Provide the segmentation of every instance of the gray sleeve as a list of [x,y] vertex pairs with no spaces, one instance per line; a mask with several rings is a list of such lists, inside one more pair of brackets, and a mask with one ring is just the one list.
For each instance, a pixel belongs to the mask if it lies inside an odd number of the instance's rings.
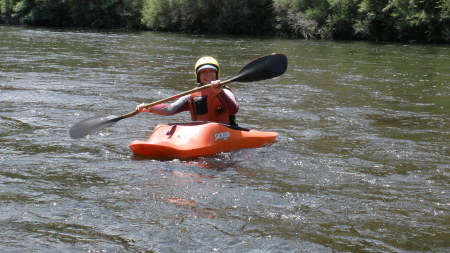
[[173,115],[183,111],[187,111],[189,107],[188,106],[188,102],[190,95],[186,95],[169,104],[163,104],[157,105],[152,107],[152,112],[159,115],[166,115],[164,116]]

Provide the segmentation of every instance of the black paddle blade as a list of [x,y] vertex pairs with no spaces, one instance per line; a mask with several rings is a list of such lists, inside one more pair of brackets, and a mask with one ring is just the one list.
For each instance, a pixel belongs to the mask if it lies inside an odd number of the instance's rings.
[[238,74],[234,77],[232,81],[245,82],[250,82],[269,79],[279,76],[285,73],[287,68],[288,63],[286,55],[282,54],[273,54],[261,57],[254,60],[241,69]]
[[74,139],[75,139],[81,138],[89,134],[100,130],[110,126],[114,124],[120,120],[123,119],[123,116],[118,116],[111,115],[107,116],[95,116],[81,121],[75,124],[70,128],[69,133],[70,137]]

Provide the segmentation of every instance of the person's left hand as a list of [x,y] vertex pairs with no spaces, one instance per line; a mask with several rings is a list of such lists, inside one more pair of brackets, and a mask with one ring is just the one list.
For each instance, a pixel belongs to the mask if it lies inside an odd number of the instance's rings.
[[215,81],[211,81],[211,88],[215,93],[219,93],[223,91],[223,86],[222,88],[221,81],[219,80],[213,80]]
[[142,112],[151,112],[151,110],[152,108],[147,106],[147,104],[143,103],[139,105],[136,108],[137,111]]

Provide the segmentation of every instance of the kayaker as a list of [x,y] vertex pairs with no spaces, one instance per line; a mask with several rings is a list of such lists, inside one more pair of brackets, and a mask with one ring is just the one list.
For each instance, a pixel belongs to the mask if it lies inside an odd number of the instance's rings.
[[182,97],[178,99],[174,102],[169,104],[162,104],[147,108],[145,108],[145,104],[140,104],[135,108],[141,112],[149,112],[161,115],[173,115],[185,111],[190,111],[192,121],[209,121],[233,125],[237,125],[236,123],[235,116],[238,111],[239,107],[236,101],[236,97],[229,87],[222,86],[220,80],[219,80],[220,68],[218,61],[212,57],[206,56],[200,58],[195,65],[194,73],[199,86],[211,84],[211,88],[202,90]]

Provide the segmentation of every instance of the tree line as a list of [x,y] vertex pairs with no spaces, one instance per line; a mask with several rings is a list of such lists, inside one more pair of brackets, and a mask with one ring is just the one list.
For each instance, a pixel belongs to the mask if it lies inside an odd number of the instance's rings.
[[362,40],[413,42],[450,43],[450,1],[446,0],[0,0],[0,24],[64,27],[119,28],[209,34],[266,35],[284,36],[313,39]]

